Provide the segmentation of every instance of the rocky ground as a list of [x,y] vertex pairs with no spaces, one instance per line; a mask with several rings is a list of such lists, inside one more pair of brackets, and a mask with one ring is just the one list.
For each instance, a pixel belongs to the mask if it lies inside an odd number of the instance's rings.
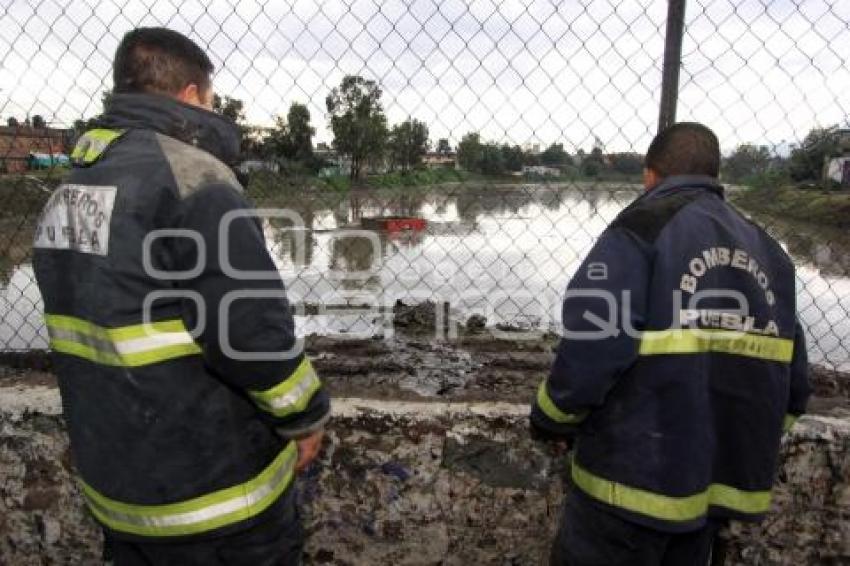
[[[544,564],[562,498],[565,457],[552,446],[531,441],[526,431],[527,404],[551,363],[555,337],[478,329],[462,331],[456,340],[433,340],[433,334],[409,328],[391,339],[356,341],[322,338],[308,339],[307,349],[335,398],[335,416],[321,460],[299,480],[308,537],[307,564],[369,565],[424,564]],[[47,360],[41,355],[6,357],[0,368],[0,565],[98,564],[99,533],[85,512],[71,477],[72,469],[57,391]],[[844,376],[817,369],[813,379],[818,397],[811,406],[817,415],[803,418],[785,439],[774,508],[767,522],[757,527],[733,526],[728,535],[728,564],[850,564],[850,381]]]

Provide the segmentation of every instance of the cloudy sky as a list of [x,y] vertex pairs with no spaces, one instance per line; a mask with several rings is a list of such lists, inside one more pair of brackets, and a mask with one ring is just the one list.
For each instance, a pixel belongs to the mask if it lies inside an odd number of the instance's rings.
[[[610,151],[644,150],[656,128],[667,2],[650,0],[578,0],[574,1],[482,0],[473,2],[419,0],[381,2],[369,0],[305,2],[291,0],[205,1],[192,0],[20,1],[0,0],[0,118],[41,114],[57,126],[100,112],[100,92],[111,87],[110,61],[123,32],[140,25],[164,25],[186,33],[208,49],[217,67],[216,91],[245,100],[249,122],[267,126],[294,101],[308,103],[319,141],[330,141],[324,98],[345,74],[357,73],[380,82],[390,123],[412,116],[429,124],[432,140],[447,136],[455,142],[468,131],[480,131],[485,139],[518,143],[565,143],[568,150],[589,149],[597,136]],[[742,142],[768,143],[782,148],[802,138],[812,126],[846,122],[850,113],[850,0],[688,0],[679,118],[703,121],[718,131],[726,150]]]

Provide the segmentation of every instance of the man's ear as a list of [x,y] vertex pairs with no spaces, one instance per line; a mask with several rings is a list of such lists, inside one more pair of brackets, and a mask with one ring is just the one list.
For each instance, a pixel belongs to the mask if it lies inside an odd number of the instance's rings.
[[186,104],[200,107],[208,110],[212,110],[212,96],[203,91],[194,83],[190,83],[178,92],[175,97],[180,101]]
[[643,171],[643,178],[644,186],[646,190],[650,190],[656,186],[661,182],[662,178],[656,171],[649,167],[645,167]]

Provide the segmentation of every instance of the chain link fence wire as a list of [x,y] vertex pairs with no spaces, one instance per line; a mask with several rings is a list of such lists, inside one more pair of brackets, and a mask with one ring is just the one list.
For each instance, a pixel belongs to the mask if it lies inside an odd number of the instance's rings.
[[[303,227],[275,217],[263,220],[268,244],[297,307],[299,332],[356,336],[382,334],[396,302],[447,304],[448,315],[462,322],[477,314],[501,328],[556,330],[564,287],[600,232],[640,191],[642,156],[657,128],[668,3],[650,0],[553,2],[512,0],[374,2],[367,0],[307,2],[129,0],[73,3],[44,0],[40,2],[4,1],[0,10],[0,351],[47,348],[39,297],[30,263],[33,228],[48,193],[68,175],[62,161],[110,93],[112,56],[124,32],[138,26],[166,26],[185,33],[207,49],[216,65],[217,110],[239,121],[245,135],[242,169],[251,176],[246,190],[258,208],[284,208],[299,213]],[[677,119],[701,121],[718,132],[724,153],[723,177],[732,199],[783,242],[798,266],[798,306],[808,333],[811,360],[835,370],[850,370],[850,239],[843,232],[850,195],[840,189],[850,181],[849,67],[845,47],[850,41],[850,3],[834,1],[689,0],[686,6]],[[362,158],[359,177],[351,179],[352,159],[331,125],[343,113],[333,96],[347,87],[374,88],[374,119],[386,132]]]

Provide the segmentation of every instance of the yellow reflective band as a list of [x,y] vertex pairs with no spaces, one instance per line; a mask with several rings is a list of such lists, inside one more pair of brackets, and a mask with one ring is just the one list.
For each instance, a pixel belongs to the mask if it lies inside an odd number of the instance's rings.
[[783,431],[788,432],[794,425],[798,419],[798,417],[790,414],[786,414],[784,418],[783,425]]
[[84,495],[91,511],[99,521],[113,530],[143,536],[166,537],[196,534],[232,524],[254,517],[264,511],[282,495],[292,482],[297,456],[296,443],[290,442],[282,452],[258,475],[247,482],[183,502],[159,505],[136,505],[113,500],[99,493],[81,480]]
[[675,522],[692,521],[705,515],[710,506],[716,506],[751,515],[764,513],[769,510],[771,499],[771,491],[745,491],[722,484],[710,484],[706,490],[693,495],[682,497],[673,497],[627,486],[595,475],[584,469],[573,460],[572,471],[572,479],[577,487],[590,496],[609,505],[661,520]]
[[187,330],[182,320],[171,320],[114,328],[100,327],[82,319],[68,316],[46,314],[45,319],[50,337],[50,346],[54,351],[83,358],[99,364],[124,367],[135,367],[157,363],[184,356],[200,354],[201,350]]
[[276,386],[264,391],[250,391],[249,393],[259,407],[263,410],[272,414],[277,417],[284,417],[305,410],[313,396],[321,387],[321,383],[308,358],[304,357],[300,364],[290,376]]
[[70,157],[73,162],[82,165],[87,165],[96,161],[109,145],[124,134],[125,130],[96,129],[92,129],[83,134],[78,141]]
[[793,340],[720,329],[677,329],[673,330],[643,332],[640,347],[639,354],[644,356],[666,354],[689,354],[713,352],[729,354],[780,362],[791,362],[793,355]]
[[566,413],[560,410],[555,404],[548,393],[545,379],[538,388],[537,401],[537,405],[548,418],[557,423],[566,424],[576,424],[584,420],[587,416],[587,412],[583,412],[579,414]]

